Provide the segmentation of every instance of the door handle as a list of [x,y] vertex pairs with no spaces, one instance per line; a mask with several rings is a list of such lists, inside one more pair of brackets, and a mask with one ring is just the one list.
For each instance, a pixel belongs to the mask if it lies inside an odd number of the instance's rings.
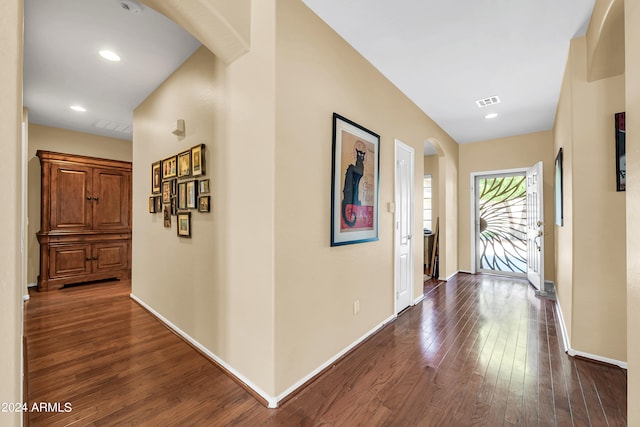
[[543,225],[543,222],[539,220],[536,222],[536,224],[539,228],[540,227]]
[[412,239],[412,235],[410,233],[408,236],[407,234],[407,239],[410,240]]

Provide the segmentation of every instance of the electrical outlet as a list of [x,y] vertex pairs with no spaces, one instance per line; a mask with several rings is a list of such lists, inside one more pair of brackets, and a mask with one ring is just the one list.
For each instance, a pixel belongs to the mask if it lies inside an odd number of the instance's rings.
[[359,300],[355,300],[353,306],[353,311],[354,315],[355,315],[359,314],[360,308],[360,304]]

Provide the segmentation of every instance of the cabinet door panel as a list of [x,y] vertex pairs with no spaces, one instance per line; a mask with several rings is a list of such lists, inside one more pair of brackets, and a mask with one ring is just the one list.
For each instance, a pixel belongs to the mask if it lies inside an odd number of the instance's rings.
[[87,244],[80,244],[78,245],[51,245],[49,248],[49,277],[52,279],[91,273],[91,245]]
[[115,241],[117,242],[99,243],[94,244],[94,257],[97,258],[94,267],[94,272],[97,273],[118,270],[124,270],[128,268],[128,245],[126,241]]
[[95,230],[128,230],[130,223],[130,209],[131,191],[130,172],[104,169],[95,169],[93,177],[93,225]]
[[86,230],[92,228],[92,215],[91,208],[92,204],[90,198],[92,190],[92,168],[76,165],[51,164],[51,201],[50,206],[51,230]]

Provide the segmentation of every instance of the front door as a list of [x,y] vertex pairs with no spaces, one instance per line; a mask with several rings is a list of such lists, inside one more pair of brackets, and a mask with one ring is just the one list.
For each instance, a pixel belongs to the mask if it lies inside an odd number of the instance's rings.
[[543,181],[542,162],[539,162],[531,168],[527,170],[526,176],[527,182],[527,278],[535,288],[539,290],[544,284],[544,233],[543,202]]
[[413,250],[414,218],[413,214],[414,206],[414,149],[396,139],[395,146],[395,157],[396,161],[395,174],[395,225],[394,229],[395,243],[395,278],[396,314],[411,305],[413,290]]

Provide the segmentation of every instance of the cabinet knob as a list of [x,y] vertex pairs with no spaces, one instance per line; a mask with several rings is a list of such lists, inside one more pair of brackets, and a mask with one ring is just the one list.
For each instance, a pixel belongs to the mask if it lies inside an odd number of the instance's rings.
[[94,197],[93,200],[97,202],[99,201],[99,198],[98,197]]
[[86,197],[87,202],[88,201],[91,201],[93,199],[90,197]]
[[93,257],[93,260],[96,261],[98,260],[98,257]]
[[90,261],[93,259],[90,257],[85,258],[86,261]]

